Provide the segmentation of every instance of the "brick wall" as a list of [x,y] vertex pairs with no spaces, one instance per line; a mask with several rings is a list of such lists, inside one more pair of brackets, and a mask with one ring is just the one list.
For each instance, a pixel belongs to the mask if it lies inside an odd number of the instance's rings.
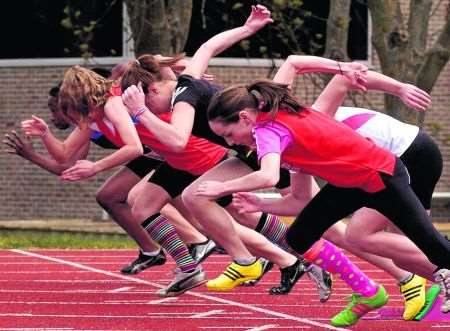
[[[111,172],[100,175],[92,179],[77,183],[60,182],[57,177],[48,173],[16,156],[0,153],[0,219],[66,218],[100,218],[101,210],[96,203],[94,198],[95,192]],[[0,68],[0,122],[2,134],[20,126],[20,121],[34,114],[48,120],[48,112],[46,105],[48,89],[59,80],[66,67],[27,67],[25,68]],[[445,142],[450,131],[450,117],[448,111],[450,103],[449,87],[450,65],[448,65],[442,74],[432,94],[433,98],[433,105],[427,116],[427,123],[439,123],[441,129],[435,136],[444,155],[445,163],[444,172],[436,191],[450,191],[450,147]],[[267,77],[270,69],[264,68],[232,67],[211,67],[210,73],[214,74],[217,82],[224,85],[240,82],[244,83],[249,82],[256,78]],[[316,91],[311,87],[305,88],[307,82],[303,79],[296,84],[296,94],[303,98],[306,104],[310,103]],[[441,219],[450,217],[448,202],[441,202],[439,210],[434,213]],[[381,110],[381,94],[369,92],[371,103]],[[105,155],[103,151],[92,145],[89,159],[97,159]],[[36,148],[42,151],[40,144],[35,143]],[[63,137],[68,133],[60,132],[58,136]],[[427,131],[433,133],[432,129]]]
[[[16,156],[0,153],[0,219],[80,218],[101,218],[101,210],[94,200],[95,192],[111,172],[101,174],[92,179],[77,183],[60,182],[57,177],[48,173]],[[66,67],[41,66],[43,67],[0,67],[0,131],[2,135],[12,129],[20,128],[20,121],[35,114],[48,121],[47,94],[49,88],[59,81]],[[433,135],[440,147],[444,157],[444,171],[436,191],[441,192],[450,192],[450,71],[450,63],[443,71],[432,92],[433,104],[426,117],[426,131]],[[209,69],[218,83],[224,85],[249,82],[256,78],[267,77],[270,69],[261,67],[236,67],[214,66]],[[299,79],[295,93],[303,99],[305,104],[310,104],[319,91],[304,79]],[[450,203],[447,199],[434,202],[435,209],[434,216],[440,220],[450,220]],[[367,95],[376,110],[382,110],[382,94],[371,92]],[[92,145],[89,159],[94,160],[104,156],[105,152]],[[445,10],[437,11],[431,25],[434,30],[445,16]],[[42,146],[35,144],[37,150],[42,151]],[[377,70],[375,55],[372,60]],[[68,133],[58,133],[61,138]]]

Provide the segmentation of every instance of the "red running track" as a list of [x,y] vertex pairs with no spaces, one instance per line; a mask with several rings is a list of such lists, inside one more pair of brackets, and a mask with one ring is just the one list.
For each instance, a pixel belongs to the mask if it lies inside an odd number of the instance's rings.
[[[272,296],[267,294],[268,289],[278,283],[280,273],[273,269],[257,287],[240,287],[229,293],[211,293],[203,286],[176,298],[161,298],[153,293],[173,279],[174,262],[170,260],[163,266],[154,267],[136,276],[121,275],[117,270],[136,257],[136,252],[128,250],[1,250],[0,255],[0,330],[35,331],[114,330],[131,330],[135,331],[162,330],[166,331],[185,330],[217,331],[228,330],[245,331],[278,330],[356,330],[364,331],[401,330],[439,331],[450,330],[450,321],[440,322],[407,322],[399,320],[363,320],[351,328],[336,328],[329,325],[329,318],[346,305],[345,298],[351,293],[342,281],[335,281],[333,295],[327,303],[321,304],[315,289],[307,277],[303,277],[288,296]],[[359,266],[375,280],[384,284],[390,295],[389,307],[398,307],[403,303],[394,281],[383,272],[374,269],[368,264],[355,258]],[[209,278],[215,278],[229,262],[229,257],[224,255],[213,255],[203,264]]]

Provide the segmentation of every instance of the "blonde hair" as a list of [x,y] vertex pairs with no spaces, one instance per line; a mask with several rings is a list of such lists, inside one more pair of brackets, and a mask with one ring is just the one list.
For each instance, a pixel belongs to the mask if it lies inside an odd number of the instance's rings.
[[113,81],[105,78],[89,69],[77,65],[68,69],[65,73],[59,93],[59,105],[65,116],[69,110],[74,111],[80,114],[82,119],[86,119],[91,111],[95,108],[102,108],[106,103],[109,96],[108,94],[111,89]]

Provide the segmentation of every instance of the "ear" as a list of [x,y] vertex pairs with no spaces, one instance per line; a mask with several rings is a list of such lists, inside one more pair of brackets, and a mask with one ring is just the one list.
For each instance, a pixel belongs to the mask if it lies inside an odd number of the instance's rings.
[[159,91],[156,85],[154,84],[153,84],[148,87],[148,91],[152,93],[153,94],[159,94]]
[[253,124],[255,115],[249,110],[245,109],[239,112],[239,118],[245,122],[243,123],[249,124]]

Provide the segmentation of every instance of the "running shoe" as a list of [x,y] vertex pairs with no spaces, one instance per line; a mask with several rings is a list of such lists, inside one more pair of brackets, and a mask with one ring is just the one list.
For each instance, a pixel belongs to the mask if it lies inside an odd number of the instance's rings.
[[175,279],[165,288],[157,291],[157,295],[163,297],[167,297],[178,296],[182,294],[188,290],[200,286],[206,282],[206,275],[200,265],[194,271],[190,272],[182,272],[180,271],[176,272]]
[[207,282],[207,286],[208,290],[213,291],[230,291],[235,287],[246,281],[254,280],[261,277],[262,271],[262,267],[261,263],[257,260],[249,265],[242,265],[232,262],[226,269],[223,273],[216,278]]
[[311,265],[307,267],[306,272],[307,276],[315,283],[317,290],[318,288],[319,298],[320,302],[324,303],[330,298],[332,291],[332,277],[330,273],[326,271],[314,264],[309,264]]
[[293,287],[297,282],[306,272],[306,268],[304,264],[298,259],[293,265],[285,268],[280,268],[281,275],[281,279],[280,286],[271,288],[268,292],[272,295],[282,295],[287,294],[291,291]]
[[260,277],[258,279],[247,281],[241,284],[241,285],[246,286],[254,286],[262,279],[264,275],[272,269],[274,264],[270,261],[262,257],[258,259],[262,266],[262,273]]
[[450,310],[450,270],[446,269],[439,269],[434,275],[435,281],[440,285],[442,293],[443,293],[442,303],[440,308],[442,313],[448,313]]
[[210,239],[203,243],[194,244],[190,244],[188,247],[189,252],[196,263],[199,264],[202,262],[210,255],[215,251],[216,245],[214,241]]
[[121,269],[121,273],[126,274],[136,274],[152,266],[158,265],[162,265],[166,262],[166,258],[163,250],[161,248],[159,253],[154,256],[147,255],[141,250],[139,250],[139,254],[137,259]]
[[338,314],[333,317],[331,321],[331,325],[338,327],[344,327],[353,325],[358,322],[360,318],[369,312],[373,310],[381,307],[387,303],[389,298],[383,286],[379,284],[379,288],[376,294],[370,297],[364,297],[359,294],[353,293],[351,297],[351,301],[349,305],[342,311]]
[[400,286],[400,291],[403,297],[405,307],[403,315],[403,320],[412,320],[420,312],[424,305],[425,301],[426,279],[416,275],[415,274],[407,283]]
[[414,318],[415,321],[419,321],[423,319],[428,313],[432,308],[435,302],[438,297],[441,290],[440,286],[436,284],[433,284],[428,290],[425,297],[425,303],[422,309]]

